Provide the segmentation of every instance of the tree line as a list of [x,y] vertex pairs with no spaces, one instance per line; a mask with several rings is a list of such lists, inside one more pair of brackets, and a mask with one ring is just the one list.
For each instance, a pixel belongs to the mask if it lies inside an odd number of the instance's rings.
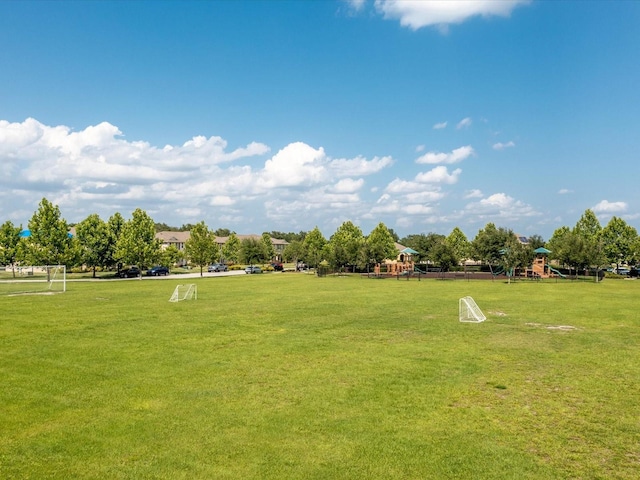
[[[418,262],[426,262],[447,271],[467,260],[475,260],[491,266],[501,266],[507,269],[529,267],[534,257],[536,248],[545,247],[551,251],[549,256],[563,266],[577,270],[609,264],[631,264],[640,261],[640,238],[636,230],[622,219],[614,216],[603,228],[592,210],[586,210],[573,228],[565,227],[558,228],[547,243],[538,235],[530,236],[527,243],[520,242],[512,230],[488,222],[470,242],[458,226],[447,236],[434,233],[409,235],[401,239],[381,222],[366,237],[361,229],[350,221],[345,221],[327,240],[317,226],[310,232],[289,233],[273,231],[263,233],[260,239],[250,238],[239,239],[235,232],[225,229],[211,230],[204,221],[175,228],[156,222],[142,209],[136,209],[128,221],[118,211],[105,221],[94,213],[75,225],[75,237],[69,234],[70,225],[62,218],[59,208],[44,197],[28,223],[29,236],[21,237],[22,226],[14,226],[10,220],[0,226],[0,265],[29,264],[64,264],[69,267],[83,265],[92,269],[118,269],[124,265],[137,265],[143,268],[154,264],[173,265],[184,258],[202,270],[206,265],[217,262],[254,264],[272,261],[276,256],[271,238],[279,238],[289,242],[282,254],[284,262],[303,262],[312,267],[323,264],[335,269],[361,269],[397,257],[396,241],[416,251],[412,258]],[[164,249],[155,235],[159,230],[190,231],[190,236],[182,253],[174,245]],[[228,237],[224,245],[218,245],[215,237]]]

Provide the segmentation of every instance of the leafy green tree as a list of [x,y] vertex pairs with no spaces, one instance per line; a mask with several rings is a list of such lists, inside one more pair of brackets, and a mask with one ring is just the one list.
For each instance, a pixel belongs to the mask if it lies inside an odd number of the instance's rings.
[[76,225],[76,235],[80,250],[80,256],[81,262],[91,268],[93,273],[93,277],[96,278],[96,268],[104,266],[108,263],[109,248],[108,225],[96,214],[92,214]]
[[380,263],[387,259],[395,259],[398,253],[394,238],[383,222],[380,222],[370,233],[366,240],[366,253],[369,261],[375,264]]
[[459,257],[457,257],[453,248],[453,247],[444,239],[431,248],[429,258],[434,264],[440,267],[443,272],[450,271],[451,267],[459,263]]
[[182,254],[175,245],[171,244],[162,251],[160,263],[164,266],[170,267],[178,263],[178,261],[182,258]]
[[265,255],[265,258],[269,260],[273,260],[276,254],[274,248],[272,239],[270,233],[264,232],[261,237],[261,242],[262,242]]
[[289,243],[296,241],[302,242],[306,236],[307,232],[301,231],[298,233],[291,232],[287,233],[278,231],[271,231],[270,234],[272,238],[281,239],[286,241]]
[[108,267],[118,266],[118,270],[123,259],[118,258],[116,251],[117,245],[119,239],[125,223],[124,219],[120,213],[117,212],[111,216],[107,222],[108,251],[105,264]]
[[229,229],[223,228],[219,228],[215,230],[214,234],[218,237],[227,237],[231,235],[231,231]]
[[54,205],[45,198],[43,198],[37,210],[29,221],[28,225],[31,235],[26,239],[25,246],[26,259],[33,264],[45,264],[50,265],[59,264],[72,265],[75,260],[74,255],[73,241],[69,233],[68,224],[61,216],[58,206]]
[[480,230],[474,239],[471,243],[471,251],[474,259],[487,263],[491,267],[500,264],[504,249],[509,243],[511,239],[514,235],[512,231],[501,227],[497,229],[494,223],[488,223],[484,228]]
[[215,235],[206,225],[204,221],[193,226],[190,232],[190,237],[185,244],[185,248],[186,254],[192,264],[200,266],[200,275],[203,276],[203,268],[214,260],[217,256],[217,245]]
[[550,258],[557,260],[561,265],[566,266],[577,271],[578,269],[588,267],[589,263],[585,242],[585,238],[567,227],[564,226],[555,230],[547,245],[548,249],[551,250]]
[[533,258],[532,254],[533,250],[527,246],[520,243],[514,234],[506,240],[506,243],[501,254],[500,262],[508,276],[508,282],[511,283],[511,277],[518,268],[528,267],[531,263]]
[[531,235],[528,239],[529,245],[530,246],[532,250],[537,250],[536,249],[541,247],[545,247],[546,244],[542,236],[535,234]]
[[226,262],[231,263],[238,263],[240,256],[240,241],[235,232],[232,232],[225,243],[222,248],[222,254]]
[[364,237],[361,229],[350,221],[347,221],[342,224],[330,238],[328,242],[330,263],[336,268],[343,267],[350,264],[354,269],[359,262],[362,256],[362,251],[364,244]]
[[611,263],[615,263],[618,269],[620,263],[625,263],[631,261],[634,257],[635,252],[634,247],[638,237],[638,234],[635,228],[629,225],[621,218],[613,216],[602,231],[602,237],[604,249],[604,253],[607,259]]
[[263,263],[267,258],[267,254],[264,243],[262,241],[255,238],[250,237],[242,240],[240,247],[240,258],[242,262],[251,265],[258,263]]
[[20,237],[21,227],[15,227],[11,221],[6,221],[0,228],[0,264],[5,265],[11,265],[13,274],[15,278],[15,263],[17,262],[19,251]]
[[155,225],[152,219],[144,210],[137,208],[133,213],[131,219],[125,222],[116,245],[116,257],[125,263],[134,265],[138,265],[141,269],[152,264],[160,257],[161,249],[159,240],[155,238]]
[[573,233],[579,237],[580,241],[573,242],[576,249],[578,244],[582,245],[582,249],[581,253],[575,252],[575,256],[580,258],[575,258],[574,261],[578,260],[579,267],[575,268],[594,266],[599,267],[605,260],[602,238],[602,228],[593,210],[587,209],[578,221],[573,229]]
[[289,262],[293,262],[297,264],[298,260],[302,259],[304,256],[304,249],[303,242],[299,240],[293,240],[286,246],[283,252],[283,257],[285,261]]
[[470,249],[470,244],[462,230],[457,227],[455,227],[446,239],[446,243],[451,249],[455,258],[456,265],[468,258]]
[[317,226],[312,231],[307,234],[303,242],[304,252],[304,259],[310,267],[317,267],[317,266],[323,258],[325,246],[327,242]]

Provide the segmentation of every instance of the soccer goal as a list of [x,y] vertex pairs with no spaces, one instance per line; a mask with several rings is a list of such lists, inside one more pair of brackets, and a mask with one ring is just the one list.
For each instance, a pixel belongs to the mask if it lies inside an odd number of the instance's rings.
[[482,322],[486,320],[485,316],[476,303],[472,297],[468,296],[459,299],[459,318],[460,322],[470,322],[477,323]]
[[177,285],[169,301],[172,302],[177,302],[185,300],[197,300],[197,285],[193,284],[186,284],[184,285]]
[[66,291],[66,267],[63,265],[46,265],[44,266],[24,266],[6,267],[4,271],[0,272],[0,294],[9,295],[40,294],[45,294],[62,293]]

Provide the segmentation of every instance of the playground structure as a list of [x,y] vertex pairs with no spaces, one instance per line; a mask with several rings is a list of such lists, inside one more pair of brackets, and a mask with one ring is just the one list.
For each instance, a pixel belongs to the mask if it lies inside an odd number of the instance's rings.
[[533,251],[536,255],[533,261],[531,268],[526,269],[526,276],[529,277],[548,278],[558,276],[563,278],[566,276],[556,269],[550,266],[548,262],[548,255],[552,252],[544,247],[540,247]]

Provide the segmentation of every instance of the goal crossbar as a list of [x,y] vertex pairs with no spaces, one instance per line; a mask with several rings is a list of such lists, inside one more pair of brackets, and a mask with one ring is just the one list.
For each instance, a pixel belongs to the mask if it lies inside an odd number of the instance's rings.
[[468,322],[477,323],[485,321],[486,317],[478,306],[473,298],[469,296],[459,298],[459,322]]

